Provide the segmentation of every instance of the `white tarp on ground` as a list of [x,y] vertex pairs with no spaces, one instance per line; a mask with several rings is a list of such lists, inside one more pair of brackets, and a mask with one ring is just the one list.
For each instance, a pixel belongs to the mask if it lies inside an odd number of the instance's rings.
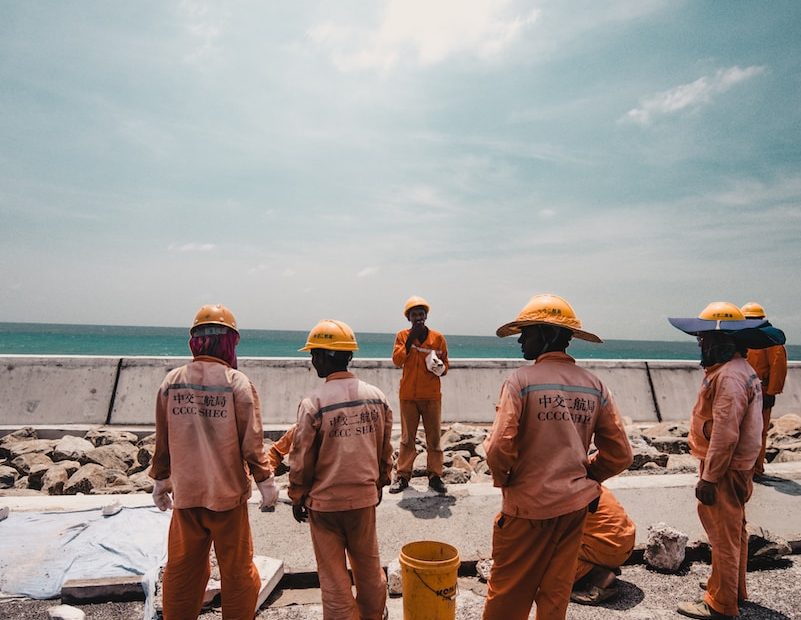
[[154,507],[124,508],[115,515],[104,517],[101,509],[70,512],[13,512],[0,523],[0,593],[22,595],[37,599],[59,598],[63,582],[68,580],[142,575],[146,595],[145,619],[153,618],[153,595],[159,567],[163,564],[166,556],[166,543],[171,510],[163,513]]

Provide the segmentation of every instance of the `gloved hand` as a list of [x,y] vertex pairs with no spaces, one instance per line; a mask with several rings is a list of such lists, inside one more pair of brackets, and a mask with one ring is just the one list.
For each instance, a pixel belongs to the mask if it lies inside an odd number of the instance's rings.
[[714,505],[716,501],[716,484],[702,479],[698,481],[695,490],[696,498],[703,504],[709,506]]
[[172,488],[171,482],[169,478],[165,479],[159,480],[154,480],[154,486],[152,496],[155,506],[158,507],[162,512],[172,508],[173,504],[171,496]]
[[303,504],[292,504],[292,510],[294,519],[299,523],[303,523],[307,521],[308,517],[308,511]]
[[763,394],[763,409],[771,409],[775,405],[776,395]]
[[275,485],[274,475],[260,482],[255,483],[261,495],[260,508],[262,512],[268,511],[275,506],[278,496],[278,490]]

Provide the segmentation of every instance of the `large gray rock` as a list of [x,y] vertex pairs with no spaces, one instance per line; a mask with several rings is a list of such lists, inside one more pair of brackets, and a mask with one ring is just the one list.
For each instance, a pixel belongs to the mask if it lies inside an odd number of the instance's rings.
[[20,474],[16,468],[6,465],[0,465],[0,488],[4,489],[7,488],[13,488],[16,482],[19,478]]
[[64,487],[64,494],[73,495],[80,493],[85,494],[91,493],[93,489],[99,489],[105,487],[106,483],[105,468],[99,464],[93,463],[85,464],[69,478]]
[[124,456],[120,454],[117,448],[118,444],[111,444],[95,448],[86,453],[81,462],[85,464],[90,463],[97,464],[109,469],[115,469],[125,471],[133,461],[129,462],[125,460]]
[[63,461],[67,460],[74,461],[81,461],[89,451],[93,450],[95,446],[90,442],[83,438],[70,435],[66,435],[57,441],[52,453],[53,462]]
[[476,566],[476,570],[478,578],[484,582],[487,582],[489,578],[493,564],[493,560],[490,558],[488,559],[482,559],[477,562]]
[[746,529],[748,536],[748,559],[752,564],[765,565],[772,564],[783,557],[792,553],[792,546],[784,539],[775,535],[761,527],[748,523]]
[[40,452],[31,452],[33,453],[24,454],[11,461],[11,465],[17,469],[21,475],[28,475],[33,467],[40,465],[52,466],[53,460],[46,455]]
[[34,453],[39,453],[50,454],[55,444],[54,440],[36,439],[23,439],[19,440],[14,440],[7,442],[0,447],[0,458],[4,458],[12,460],[25,454]]
[[661,453],[672,454],[688,454],[690,450],[688,442],[685,438],[670,436],[661,436],[648,439],[651,446]]
[[643,429],[642,433],[647,439],[651,439],[659,437],[668,437],[687,438],[689,434],[689,426],[688,422],[682,421],[668,421]]
[[84,437],[93,444],[94,448],[115,443],[121,442],[138,443],[138,438],[136,434],[126,431],[122,431],[110,429],[94,429],[87,432]]
[[65,467],[59,464],[56,464],[47,469],[41,481],[41,490],[46,492],[50,495],[59,495],[63,494],[65,485],[70,478]]
[[684,561],[686,552],[686,547],[688,539],[687,535],[661,522],[648,527],[648,538],[644,555],[644,559],[649,566],[667,572],[676,572]]
[[442,480],[447,484],[463,484],[469,482],[471,478],[471,472],[468,470],[451,467],[443,470]]
[[654,463],[660,467],[666,467],[668,459],[668,454],[663,453],[646,443],[644,439],[637,441],[630,441],[633,454],[633,461],[629,469],[634,470],[642,469],[646,463]]

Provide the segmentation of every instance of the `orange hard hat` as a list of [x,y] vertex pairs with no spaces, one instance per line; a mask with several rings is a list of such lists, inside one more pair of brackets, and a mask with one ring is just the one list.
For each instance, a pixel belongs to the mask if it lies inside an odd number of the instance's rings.
[[222,325],[227,327],[238,333],[237,322],[232,312],[225,306],[218,304],[213,305],[209,304],[201,307],[196,314],[191,330],[201,325]]
[[741,310],[745,318],[766,318],[766,312],[763,307],[763,306],[756,302],[750,301],[752,302],[748,302],[741,307]]
[[408,315],[410,310],[415,307],[422,307],[426,310],[426,314],[430,313],[430,306],[427,301],[423,298],[419,296],[411,296],[405,303],[403,312],[405,317],[408,319]]
[[746,319],[741,309],[734,304],[729,302],[719,302],[710,302],[701,312],[698,316],[699,319],[719,321],[737,321]]
[[520,312],[515,320],[505,324],[498,328],[496,333],[499,337],[503,337],[520,333],[523,327],[538,324],[547,324],[570,330],[578,338],[592,342],[599,343],[603,341],[596,335],[582,329],[582,323],[577,317],[571,305],[562,297],[549,293],[534,295]]
[[313,349],[325,349],[335,351],[358,351],[358,346],[354,332],[347,324],[342,321],[330,319],[326,319],[317,323],[308,334],[307,341],[304,347],[298,351],[309,351]]

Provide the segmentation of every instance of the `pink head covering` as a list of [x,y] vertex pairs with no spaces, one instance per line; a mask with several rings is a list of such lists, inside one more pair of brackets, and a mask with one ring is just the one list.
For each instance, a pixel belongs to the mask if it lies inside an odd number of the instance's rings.
[[222,360],[236,370],[237,367],[236,347],[239,341],[239,334],[227,327],[216,325],[201,325],[192,330],[189,345],[194,357],[203,356],[211,356]]

